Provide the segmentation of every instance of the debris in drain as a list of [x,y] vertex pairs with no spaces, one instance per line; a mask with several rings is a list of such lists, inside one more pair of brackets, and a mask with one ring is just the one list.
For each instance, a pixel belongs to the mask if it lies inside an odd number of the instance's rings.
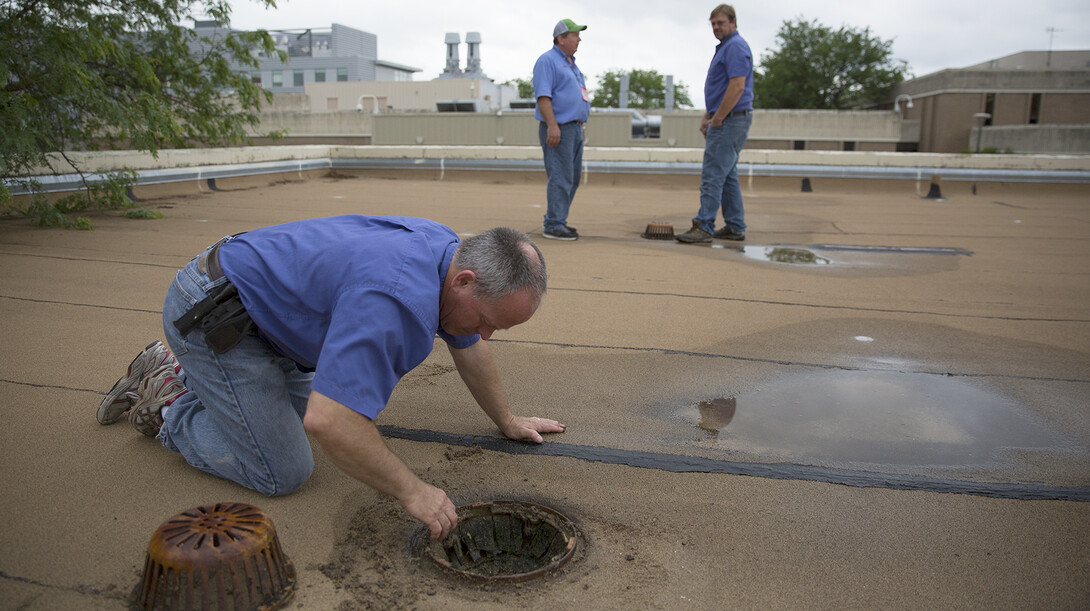
[[461,576],[492,581],[520,581],[540,577],[564,564],[573,555],[577,542],[575,528],[566,517],[546,507],[514,501],[495,501],[468,505],[458,509],[459,525],[444,540],[431,542],[427,548],[428,555],[440,566]]

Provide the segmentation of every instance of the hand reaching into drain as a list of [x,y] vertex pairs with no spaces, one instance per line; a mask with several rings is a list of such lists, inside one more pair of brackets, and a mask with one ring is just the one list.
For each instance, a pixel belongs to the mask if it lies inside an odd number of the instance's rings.
[[444,491],[421,481],[421,486],[411,494],[400,500],[402,506],[408,513],[421,522],[429,529],[431,540],[444,539],[454,528],[458,521],[455,507]]
[[305,429],[315,436],[330,459],[349,475],[379,491],[397,498],[405,510],[428,527],[432,539],[444,538],[457,524],[456,509],[444,491],[420,480],[401,460],[390,451],[372,420],[313,390],[304,419]]
[[535,417],[524,417],[512,416],[501,429],[507,438],[517,440],[527,440],[539,444],[544,442],[540,433],[563,433],[567,426],[555,420]]

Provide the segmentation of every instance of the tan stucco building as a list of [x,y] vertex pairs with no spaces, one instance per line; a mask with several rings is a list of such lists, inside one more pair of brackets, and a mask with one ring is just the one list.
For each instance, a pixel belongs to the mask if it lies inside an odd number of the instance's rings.
[[1082,51],[1026,51],[962,69],[948,69],[903,82],[895,90],[894,95],[906,121],[919,121],[918,151],[952,153],[993,149],[1001,152],[1066,153],[1090,153],[1090,50]]

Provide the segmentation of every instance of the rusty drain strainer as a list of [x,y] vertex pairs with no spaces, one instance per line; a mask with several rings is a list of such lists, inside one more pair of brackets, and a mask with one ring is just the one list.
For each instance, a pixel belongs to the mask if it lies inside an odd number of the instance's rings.
[[648,224],[641,236],[646,239],[655,240],[673,240],[675,236],[673,225],[668,223],[660,222],[654,222]]
[[282,550],[272,521],[263,511],[251,505],[239,503],[218,503],[193,508],[176,515],[159,526],[149,544],[142,583],[139,587],[135,607],[139,609],[164,609],[241,610],[274,609],[288,602],[295,592],[295,569]]
[[524,581],[541,577],[558,568],[569,560],[574,553],[578,539],[574,524],[565,516],[547,507],[518,501],[491,501],[462,506],[457,510],[459,523],[445,539],[428,543],[425,551],[440,567],[461,576],[476,580],[510,582]]

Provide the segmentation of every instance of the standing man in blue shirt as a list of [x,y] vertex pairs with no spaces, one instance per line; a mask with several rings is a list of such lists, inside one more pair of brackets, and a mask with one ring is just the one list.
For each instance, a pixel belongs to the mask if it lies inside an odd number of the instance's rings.
[[556,24],[553,31],[553,48],[540,56],[533,69],[533,85],[536,102],[535,116],[539,121],[539,140],[542,146],[547,180],[547,209],[544,219],[544,238],[571,241],[579,238],[576,229],[567,225],[567,217],[581,178],[584,143],[584,124],[589,119],[590,101],[583,75],[575,64],[574,55],[581,41],[580,34],[587,26],[579,25],[566,18]]
[[[714,238],[738,241],[745,240],[744,206],[737,171],[739,155],[745,144],[752,121],[753,103],[753,63],[752,54],[746,41],[738,34],[735,9],[731,5],[721,4],[712,11],[710,18],[714,36],[720,41],[708,70],[705,86],[706,112],[702,119],[700,130],[706,139],[701,179],[700,209],[689,231],[675,236],[682,243],[709,243]],[[721,208],[725,224],[719,231],[713,231],[717,213]]]
[[156,341],[139,354],[100,405],[96,419],[106,425],[126,417],[135,428],[183,456],[192,466],[270,496],[290,494],[310,477],[314,464],[308,433],[314,436],[330,459],[348,475],[399,500],[405,510],[428,527],[433,539],[446,536],[457,523],[456,509],[444,491],[422,481],[387,448],[374,422],[401,377],[424,361],[432,351],[436,334],[447,344],[458,372],[478,404],[508,438],[542,443],[541,433],[562,433],[565,426],[553,420],[513,416],[486,341],[496,330],[519,325],[531,318],[546,291],[547,273],[541,251],[522,233],[501,226],[461,241],[450,228],[424,219],[351,215],[300,221],[258,229],[219,241],[178,272],[164,301],[163,320],[169,349]]

